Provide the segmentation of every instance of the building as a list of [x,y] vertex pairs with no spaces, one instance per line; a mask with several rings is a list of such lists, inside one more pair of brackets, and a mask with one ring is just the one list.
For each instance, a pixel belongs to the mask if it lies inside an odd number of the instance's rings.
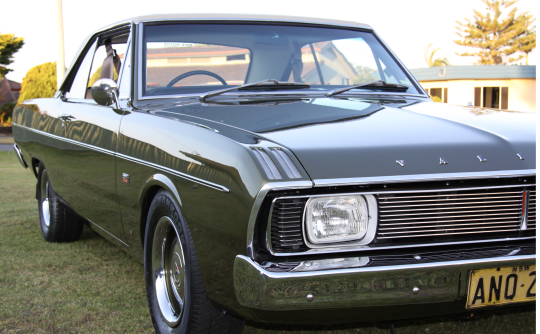
[[21,84],[17,82],[5,78],[0,81],[0,107],[7,103],[12,102],[16,103],[19,97],[21,88]]
[[525,66],[517,65],[472,65],[470,66],[457,66],[422,68],[410,70],[434,101],[459,105],[467,105],[500,109],[506,109],[518,111],[536,111],[536,65]]

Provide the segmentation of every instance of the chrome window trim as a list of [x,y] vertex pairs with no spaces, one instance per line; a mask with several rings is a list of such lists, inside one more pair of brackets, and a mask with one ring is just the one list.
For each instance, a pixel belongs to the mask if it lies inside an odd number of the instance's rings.
[[430,99],[431,100],[430,96],[427,93],[405,65],[401,61],[393,51],[384,41],[380,36],[374,29],[372,32],[383,46],[400,66],[403,71],[409,76],[409,79],[412,79],[414,85],[415,83],[415,88],[421,92],[420,95],[421,95]]
[[[130,31],[126,45],[126,48],[124,60],[121,65],[121,67],[118,79],[117,78],[118,83],[117,84],[119,90],[121,84],[124,77],[125,66],[127,62],[127,58],[130,57],[131,59],[131,48],[132,42],[131,44],[132,33],[132,29],[130,26]],[[120,96],[117,97],[120,98]]]
[[[163,22],[161,23],[176,22],[180,24],[184,21],[189,21],[190,23],[194,21],[224,21],[228,23],[238,22],[240,23],[259,22],[271,24],[305,24],[318,26],[322,25],[331,28],[347,28],[356,30],[361,29],[367,30],[372,33],[390,55],[406,73],[412,81],[419,93],[418,94],[406,93],[386,92],[382,94],[378,92],[352,93],[339,95],[342,97],[348,95],[357,96],[364,95],[412,97],[427,98],[431,100],[429,96],[408,69],[375,31],[370,26],[353,26],[349,24],[340,24],[324,23],[313,21],[303,21],[299,17],[297,21],[291,20],[275,19],[277,20],[257,18],[208,18],[194,17],[192,18],[180,18],[176,19],[172,18],[142,20],[138,21],[139,29],[138,35],[139,39],[138,52],[139,58],[137,62],[138,68],[138,75],[137,100],[140,101],[157,99],[186,98],[199,98],[200,93],[179,95],[170,95],[142,96],[143,88],[142,77],[144,24],[148,23]],[[302,96],[315,94],[325,96],[326,92],[310,92],[286,91],[279,94],[272,92],[258,92],[253,94],[258,95],[270,95],[275,96],[284,95],[289,96],[298,95]],[[226,93],[221,96],[243,96],[235,93]]]
[[[383,246],[375,247],[368,245],[358,246],[360,245],[349,245],[345,246],[333,245],[336,247],[317,248],[313,248],[303,252],[299,252],[277,253],[273,251],[269,242],[269,230],[267,226],[265,241],[267,248],[271,255],[278,257],[310,255],[317,254],[329,254],[343,252],[362,252],[376,250],[383,250],[405,248],[440,246],[486,242],[509,241],[534,239],[537,237],[525,237],[507,238],[489,239],[466,241],[457,241],[436,243],[405,245]],[[394,194],[397,193],[422,193],[433,192],[456,191],[461,191],[485,189],[514,188],[529,186],[534,186],[537,184],[528,184],[512,185],[490,186],[440,189],[412,190],[388,191],[372,191],[344,193],[331,194],[331,196],[354,195]],[[275,199],[292,198],[301,198],[326,197],[330,194],[319,194],[316,195],[283,196]],[[268,221],[268,225],[270,224],[271,214],[270,210]],[[304,216],[302,219],[302,231],[304,228]],[[251,238],[255,238],[252,234]],[[250,221],[251,224],[251,216]]]
[[75,56],[66,71],[66,73],[60,85],[57,86],[60,88],[55,91],[54,97],[57,98],[61,96],[61,92],[64,87],[63,87],[65,79],[70,75],[73,70],[73,68],[80,56],[82,52],[87,45],[95,35],[99,34],[108,30],[116,29],[117,28],[121,28],[129,25],[131,34],[132,30],[133,24],[133,19],[128,19],[130,20],[121,21],[105,26],[93,32],[85,38],[79,48],[75,54]]
[[477,172],[467,172],[428,174],[399,175],[393,176],[360,177],[350,178],[326,179],[313,179],[314,187],[342,186],[353,185],[381,184],[388,183],[412,182],[447,181],[470,179],[504,178],[535,176],[536,174],[536,169],[524,169],[522,170],[489,171]]
[[[190,22],[195,21],[221,21],[229,23],[234,22],[248,23],[251,22],[256,23],[279,24],[305,24],[319,26],[323,25],[324,26],[340,28],[344,28],[363,29],[373,31],[373,28],[367,24],[351,21],[330,20],[324,21],[316,21],[317,18],[284,16],[277,15],[273,17],[269,15],[246,15],[242,17],[238,16],[234,17],[235,14],[218,14],[214,17],[201,17],[206,14],[194,14],[199,16],[193,17],[180,16],[176,17],[151,18],[138,20],[137,23],[150,23],[161,22],[165,23],[186,21]],[[228,17],[225,15],[232,15]],[[223,15],[220,18],[219,15]]]
[[18,124],[12,123],[13,125],[30,131],[39,134],[58,140],[83,147],[92,150],[120,158],[162,171],[176,176],[205,186],[217,190],[224,192],[230,192],[230,190],[224,186],[207,181],[175,170],[167,167],[143,160],[98,147],[93,145],[87,144],[77,141],[52,134]]
[[[143,48],[144,42],[143,38],[144,32],[144,28],[143,23],[139,23],[138,34],[138,39],[137,52],[138,58],[136,64],[137,64],[138,68],[136,74],[137,72],[137,100],[143,100],[143,94],[142,96],[143,88],[143,82],[142,78],[143,78],[142,70],[143,66],[142,67],[143,57]],[[132,63],[136,63],[135,62],[132,61]]]

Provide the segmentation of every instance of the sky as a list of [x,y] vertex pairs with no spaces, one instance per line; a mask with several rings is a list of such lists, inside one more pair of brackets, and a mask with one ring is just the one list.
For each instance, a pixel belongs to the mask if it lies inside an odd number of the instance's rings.
[[[246,0],[209,0],[203,1],[161,0],[94,0],[90,1],[72,0],[63,0],[63,14],[65,57],[66,67],[72,62],[80,45],[86,37],[96,30],[111,23],[135,16],[163,13],[237,13],[286,15],[334,19],[359,22],[371,25],[405,65],[409,68],[427,67],[424,57],[424,49],[429,43],[441,49],[435,57],[447,57],[451,65],[472,65],[478,58],[457,56],[456,52],[472,51],[472,49],[459,46],[452,41],[458,39],[455,21],[473,17],[473,9],[484,10],[485,6],[480,0],[454,0],[450,1],[432,0],[378,0],[301,1],[285,0],[260,1]],[[7,75],[8,79],[21,82],[27,71],[37,65],[47,62],[55,62],[58,58],[57,0],[20,0],[7,2],[7,11],[0,21],[0,34],[12,33],[19,37],[24,37],[25,45],[14,57],[14,63],[8,67],[14,70]],[[521,0],[516,4],[520,11],[528,11],[537,17],[537,0]],[[529,64],[535,64],[538,52],[534,50],[529,57]],[[16,15],[24,12],[24,16]]]

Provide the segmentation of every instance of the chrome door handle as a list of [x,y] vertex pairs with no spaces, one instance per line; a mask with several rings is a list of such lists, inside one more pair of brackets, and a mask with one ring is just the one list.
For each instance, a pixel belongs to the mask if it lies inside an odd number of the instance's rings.
[[61,114],[61,115],[57,117],[64,122],[73,121],[71,120],[77,119],[73,116],[68,114]]

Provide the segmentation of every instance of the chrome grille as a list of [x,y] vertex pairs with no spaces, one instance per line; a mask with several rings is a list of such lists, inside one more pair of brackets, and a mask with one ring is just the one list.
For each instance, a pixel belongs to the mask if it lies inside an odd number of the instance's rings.
[[271,233],[270,232],[271,238],[272,249],[277,252],[282,251],[299,251],[307,249],[307,248],[303,240],[302,229],[302,221],[304,204],[308,199],[295,199],[293,200],[276,200],[273,205],[270,225]]
[[[381,241],[391,239],[405,240],[409,238],[460,237],[477,234],[484,236],[498,233],[515,232],[519,230],[523,201],[523,188],[504,188],[455,191],[382,194],[378,195],[379,215],[379,225],[376,239]],[[536,199],[531,190],[531,203]],[[535,204],[533,211],[529,213],[529,217],[535,214]]]
[[535,230],[536,228],[536,192],[535,190],[531,190],[529,196],[529,207],[527,220],[528,230]]

